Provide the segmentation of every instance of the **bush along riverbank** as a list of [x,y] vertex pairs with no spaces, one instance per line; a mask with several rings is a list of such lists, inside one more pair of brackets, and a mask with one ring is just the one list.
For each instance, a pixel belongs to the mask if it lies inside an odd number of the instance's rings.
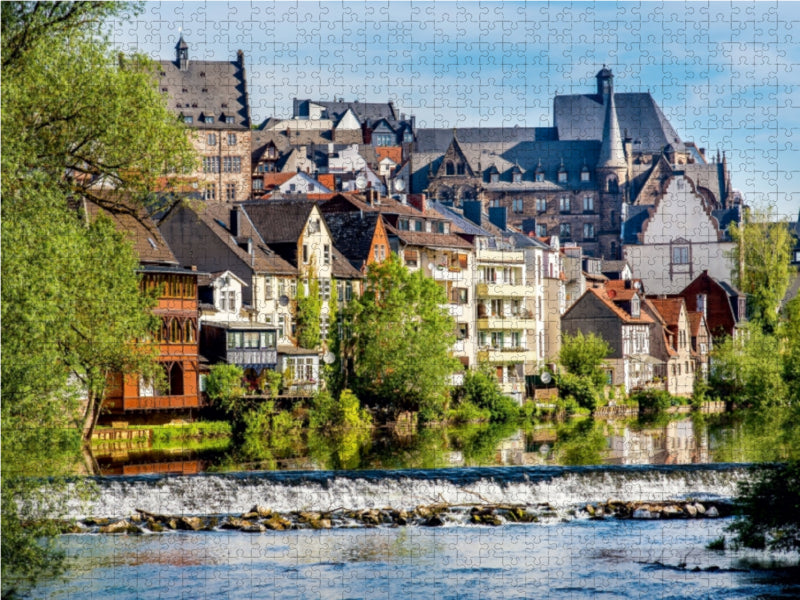
[[532,505],[464,504],[463,505],[439,504],[418,506],[410,510],[391,508],[355,510],[339,509],[324,512],[308,511],[276,512],[265,506],[257,505],[238,515],[172,515],[156,514],[141,510],[125,519],[87,518],[71,523],[60,522],[61,532],[75,534],[140,534],[167,533],[171,531],[209,531],[234,530],[248,533],[308,529],[399,527],[438,527],[450,525],[498,526],[515,523],[544,523],[577,519],[601,520],[610,518],[643,520],[666,519],[713,519],[732,515],[733,504],[723,501],[647,502],[623,502],[610,500],[603,503],[588,504],[568,509],[558,509],[547,503]]

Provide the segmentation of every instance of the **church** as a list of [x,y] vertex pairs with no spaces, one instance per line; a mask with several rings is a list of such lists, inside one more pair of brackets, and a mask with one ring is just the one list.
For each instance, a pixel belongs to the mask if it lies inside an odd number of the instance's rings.
[[410,170],[411,190],[457,206],[466,200],[481,200],[486,208],[506,207],[510,224],[539,237],[558,236],[562,243],[571,241],[582,247],[586,255],[611,259],[623,259],[623,243],[634,244],[644,241],[636,234],[657,203],[667,192],[674,177],[688,180],[703,213],[714,219],[720,232],[732,219],[737,220],[739,199],[732,189],[726,160],[707,158],[705,150],[681,139],[650,93],[615,93],[613,72],[605,67],[596,74],[596,90],[593,94],[555,96],[552,127],[418,129]]

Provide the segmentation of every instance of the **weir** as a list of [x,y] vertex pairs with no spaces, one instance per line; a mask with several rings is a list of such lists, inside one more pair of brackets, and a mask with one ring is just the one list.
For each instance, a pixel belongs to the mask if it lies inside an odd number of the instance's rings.
[[408,509],[430,504],[473,505],[508,504],[530,506],[546,503],[558,509],[589,503],[613,500],[624,502],[659,502],[685,500],[730,500],[737,492],[737,483],[748,476],[748,464],[712,464],[707,465],[653,466],[531,467],[473,468],[421,470],[256,472],[170,476],[161,475],[93,478],[98,488],[97,497],[87,503],[69,502],[69,517],[79,519],[90,517],[121,518],[141,510],[154,513],[177,515],[239,514],[258,504],[279,512],[304,511],[362,510],[376,508]]

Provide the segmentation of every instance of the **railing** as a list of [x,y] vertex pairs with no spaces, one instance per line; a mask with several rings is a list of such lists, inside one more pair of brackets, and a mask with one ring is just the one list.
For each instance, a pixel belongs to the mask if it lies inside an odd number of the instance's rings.
[[508,315],[510,316],[493,316],[479,317],[477,320],[477,326],[479,330],[485,330],[489,329],[500,330],[517,330],[532,329],[536,328],[537,322],[534,318],[522,316]]
[[522,298],[528,296],[530,292],[528,287],[522,284],[484,282],[476,284],[476,293],[478,297],[494,297],[517,298]]

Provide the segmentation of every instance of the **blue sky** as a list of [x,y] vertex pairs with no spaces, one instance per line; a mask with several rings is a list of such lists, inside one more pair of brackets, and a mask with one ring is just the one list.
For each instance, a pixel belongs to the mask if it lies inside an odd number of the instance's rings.
[[526,2],[391,2],[149,2],[134,20],[109,24],[111,41],[124,51],[139,51],[156,58],[172,58],[180,30],[190,46],[190,58],[233,60],[238,49],[244,50],[254,120],[291,116],[292,98],[393,101],[400,111],[416,115],[418,127],[552,125],[552,98],[556,94],[594,92],[594,75],[605,63],[614,71],[616,91],[650,92],[683,138],[713,152],[726,151],[735,185],[754,206],[772,205],[795,220],[800,206],[800,139],[800,65],[800,11],[800,3],[778,2]]

